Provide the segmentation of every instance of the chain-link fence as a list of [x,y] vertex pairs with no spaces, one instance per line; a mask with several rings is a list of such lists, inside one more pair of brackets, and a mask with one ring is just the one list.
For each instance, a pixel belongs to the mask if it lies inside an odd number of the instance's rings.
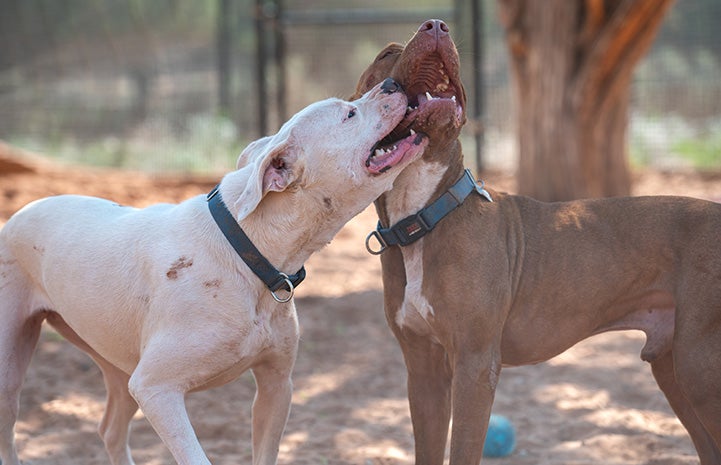
[[[258,12],[256,0],[156,0],[77,0],[73,2],[5,0],[0,15],[0,139],[74,163],[98,164],[156,171],[216,172],[230,169],[239,150],[259,134],[259,107],[267,110],[267,132],[275,131],[283,117],[276,103],[281,88],[286,115],[313,101],[331,96],[346,97],[351,94],[360,73],[388,41],[407,42],[419,24],[419,12],[442,17],[450,26],[461,55],[464,81],[472,101],[474,84],[472,28],[483,26],[483,125],[471,124],[464,130],[464,147],[472,167],[475,147],[473,128],[484,127],[484,159],[488,167],[513,168],[515,162],[511,96],[504,38],[497,17],[495,0],[483,0],[482,24],[469,15],[471,1],[371,1],[313,0],[284,2],[284,74],[278,73],[272,20],[260,45],[266,59],[266,95],[258,92],[258,16],[274,18],[273,2],[261,2],[266,10]],[[629,145],[634,163],[705,167],[721,165],[721,36],[716,29],[721,20],[721,5],[715,0],[678,0],[650,52],[635,73]],[[226,48],[225,81],[218,80],[221,43]],[[313,11],[331,12],[325,20],[306,20]],[[383,15],[398,15],[395,21],[372,21]],[[231,31],[230,36],[220,34],[222,23]],[[349,14],[352,20],[345,23],[337,19]]]

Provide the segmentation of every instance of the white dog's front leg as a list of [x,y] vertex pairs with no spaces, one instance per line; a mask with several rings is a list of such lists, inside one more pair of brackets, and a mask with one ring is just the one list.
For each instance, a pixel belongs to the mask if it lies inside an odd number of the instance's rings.
[[252,421],[253,465],[273,465],[277,463],[279,444],[290,412],[292,392],[291,368],[279,370],[277,366],[269,365],[262,365],[253,368],[253,374],[255,378],[257,388],[256,397],[253,404]]
[[198,440],[190,422],[185,405],[184,399],[185,393],[178,386],[170,385],[156,385],[147,383],[143,375],[143,370],[139,364],[140,370],[136,370],[130,380],[129,389],[146,417],[165,444],[179,465],[211,465]]

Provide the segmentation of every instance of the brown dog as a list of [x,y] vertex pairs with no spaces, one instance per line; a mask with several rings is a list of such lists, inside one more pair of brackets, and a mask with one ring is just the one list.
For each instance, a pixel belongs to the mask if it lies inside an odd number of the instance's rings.
[[[389,75],[405,87],[412,107],[397,129],[398,136],[412,129],[431,138],[422,159],[413,163],[397,178],[392,189],[375,202],[383,229],[404,219],[397,234],[371,233],[386,249],[381,257],[387,320],[402,348],[408,371],[408,392],[415,438],[416,464],[442,464],[451,415],[453,419],[450,465],[479,464],[495,389],[502,366],[531,364],[549,359],[591,335],[613,330],[634,329],[646,332],[647,340],[640,357],[651,364],[654,377],[693,440],[702,465],[721,464],[721,250],[717,247],[721,229],[721,204],[681,197],[619,198],[548,204],[526,197],[490,192],[493,201],[472,193],[441,220],[431,214],[435,227],[413,215],[439,198],[448,199],[457,193],[450,187],[464,177],[463,158],[458,136],[465,119],[465,94],[459,78],[459,58],[445,23],[437,20],[426,21],[405,47],[394,43],[385,48],[363,74],[357,88],[358,95]],[[390,246],[389,238],[409,242],[431,227],[430,233],[404,247]]]

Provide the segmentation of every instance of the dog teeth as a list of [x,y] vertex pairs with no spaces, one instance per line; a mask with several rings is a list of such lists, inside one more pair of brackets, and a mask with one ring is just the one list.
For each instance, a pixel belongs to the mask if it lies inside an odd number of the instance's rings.
[[427,91],[425,94],[425,95],[428,100],[432,100],[433,98],[429,92]]
[[452,101],[455,102],[456,102],[456,97],[454,94],[451,98]]
[[410,135],[413,136],[416,134],[416,133],[417,132],[412,129],[410,129]]
[[373,157],[386,155],[397,149],[397,145],[394,145],[390,148],[386,149],[380,148],[375,150]]

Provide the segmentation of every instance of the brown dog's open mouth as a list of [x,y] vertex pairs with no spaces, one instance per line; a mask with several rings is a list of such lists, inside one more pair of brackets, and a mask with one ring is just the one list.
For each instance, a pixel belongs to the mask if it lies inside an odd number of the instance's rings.
[[416,71],[410,74],[411,80],[407,82],[401,82],[406,91],[409,101],[409,105],[405,117],[392,132],[389,137],[403,137],[409,134],[410,130],[431,134],[434,126],[444,126],[449,122],[459,128],[463,121],[463,109],[459,96],[463,96],[458,76],[453,73],[449,74],[442,56],[438,53],[432,53],[425,56],[415,67]]
[[422,104],[420,97],[426,97],[426,100],[431,100],[431,95],[433,98],[450,99],[454,101],[457,94],[457,86],[453,79],[449,76],[442,56],[438,53],[432,53],[425,56],[421,62],[419,62],[416,68],[416,72],[412,74],[412,81],[405,86],[408,97],[409,97],[409,107],[417,107]]
[[464,122],[463,103],[463,92],[459,76],[453,70],[459,67],[453,64],[453,57],[449,58],[451,66],[447,66],[441,53],[433,52],[426,55],[414,64],[406,64],[407,79],[395,77],[393,78],[403,86],[408,99],[408,107],[403,119],[389,134],[375,145],[365,163],[371,174],[381,174],[405,158],[409,150],[422,152],[436,135],[446,132],[449,127],[460,128]]
[[375,144],[366,160],[365,164],[371,174],[382,174],[408,157],[417,155],[425,149],[428,138],[423,134],[410,130],[407,136],[393,142],[389,135],[381,141]]

